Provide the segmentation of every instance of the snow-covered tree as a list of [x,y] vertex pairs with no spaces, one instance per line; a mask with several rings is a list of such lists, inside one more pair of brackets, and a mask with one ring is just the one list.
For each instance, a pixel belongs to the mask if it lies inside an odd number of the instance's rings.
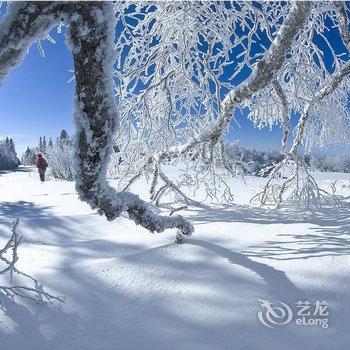
[[68,133],[63,130],[60,135],[55,144],[53,145],[50,138],[52,146],[47,147],[45,154],[47,160],[49,165],[51,174],[56,178],[60,179],[71,180],[75,180],[75,172],[73,158],[74,160],[74,153],[73,142]]
[[48,148],[51,149],[53,148],[53,142],[51,137],[50,136],[48,144]]
[[[240,110],[246,112],[256,127],[271,126],[279,123],[282,127],[282,150],[286,157],[281,167],[285,170],[285,162],[306,175],[293,178],[304,183],[288,182],[294,188],[319,192],[305,164],[299,155],[301,143],[317,145],[349,142],[349,123],[347,98],[348,70],[348,30],[347,5],[343,2],[198,2],[184,1],[180,2],[158,2],[118,3],[118,24],[121,32],[116,45],[118,54],[115,75],[118,82],[119,111],[121,123],[117,136],[120,141],[122,164],[112,163],[114,170],[125,180],[124,173],[131,174],[122,188],[127,188],[143,173],[152,173],[158,176],[162,162],[170,157],[180,162],[194,155],[215,175],[217,168],[222,168],[233,175],[242,165],[240,159],[234,162],[228,159],[224,147],[227,129],[232,125],[235,113]],[[267,188],[272,190],[272,196],[258,196],[261,203],[272,202],[279,205],[285,192],[285,185],[272,183],[280,180],[280,169],[278,164],[266,170],[274,181],[268,180]],[[292,135],[290,121],[292,115],[300,118],[300,125]],[[311,113],[313,117],[302,118],[305,108]],[[331,40],[331,36],[343,38],[343,43],[339,48],[339,40]],[[294,147],[288,151],[288,145],[294,138]],[[162,187],[167,185],[167,181],[160,179]],[[305,106],[312,101],[312,108]],[[317,94],[317,89],[326,92]],[[203,177],[199,177],[195,176],[203,183]]]
[[47,147],[47,145],[46,136],[43,136],[42,141],[42,150],[45,154],[46,153]]
[[0,170],[12,170],[18,168],[20,162],[17,156],[13,139],[11,138],[6,137],[4,140],[0,140]]
[[14,142],[12,138],[6,138],[6,141],[8,145],[8,147],[11,152],[16,154],[15,146]]
[[60,134],[59,139],[59,140],[64,142],[64,140],[68,140],[69,138],[69,136],[66,130],[63,129]]
[[[299,156],[300,146],[305,141],[322,143],[348,139],[347,117],[348,49],[349,37],[348,30],[347,5],[343,2],[282,1],[264,2],[203,1],[129,2],[120,1],[114,4],[109,2],[92,2],[80,3],[58,2],[18,3],[10,4],[8,12],[0,27],[0,83],[8,74],[10,69],[21,62],[32,42],[45,38],[52,27],[62,22],[68,25],[67,42],[73,55],[76,86],[75,120],[76,126],[75,156],[77,188],[80,198],[111,220],[125,211],[131,219],[152,231],[159,231],[176,226],[182,234],[191,234],[192,225],[180,216],[160,216],[152,212],[149,205],[127,190],[132,182],[145,172],[152,172],[151,194],[160,197],[165,189],[171,189],[187,200],[181,188],[164,173],[162,165],[166,160],[186,161],[188,157],[202,163],[206,174],[218,175],[216,170],[219,166],[232,176],[245,166],[239,159],[234,162],[227,157],[225,136],[238,110],[247,110],[255,126],[279,124],[283,127],[282,146],[285,158],[271,170],[267,186],[259,198],[264,203],[272,181],[280,169],[287,163],[291,163],[306,173],[306,186],[296,186],[307,192],[313,182]],[[106,177],[109,160],[115,144],[119,147],[118,157],[123,161],[118,169],[131,175],[124,191],[118,192],[108,184]],[[340,50],[328,39],[329,28],[344,41]],[[273,199],[280,204],[286,187],[299,176],[281,185]],[[292,136],[290,121],[292,114],[299,118],[298,126]],[[325,44],[331,55],[331,64],[325,60],[324,49]],[[287,140],[293,137],[292,146],[288,151]]]
[[25,152],[23,154],[21,158],[21,164],[24,165],[31,165],[35,164],[36,157],[37,153],[37,149],[36,148],[32,148],[28,146]]

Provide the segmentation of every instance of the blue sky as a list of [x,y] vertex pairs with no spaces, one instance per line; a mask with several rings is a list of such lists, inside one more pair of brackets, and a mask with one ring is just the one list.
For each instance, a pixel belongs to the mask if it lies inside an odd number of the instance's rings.
[[[44,136],[55,138],[62,129],[66,129],[71,135],[74,131],[73,116],[73,102],[74,82],[67,83],[72,76],[73,63],[71,55],[66,46],[64,35],[52,30],[51,35],[56,41],[55,45],[46,40],[42,42],[46,57],[42,58],[36,44],[32,45],[23,63],[12,71],[0,88],[0,137],[10,136],[14,139],[17,151],[20,155],[24,151],[27,145],[33,145],[37,144],[39,137]],[[269,127],[257,131],[246,118],[241,116],[237,118],[241,126],[239,129],[234,123],[228,136],[230,140],[238,139],[241,145],[249,148],[264,149],[280,149],[281,127],[274,127],[270,133]],[[0,20],[4,12],[0,15]]]
[[35,144],[40,136],[56,137],[61,129],[67,129],[68,132],[72,132],[74,127],[72,121],[74,82],[69,84],[67,82],[73,74],[69,71],[73,66],[71,56],[65,45],[64,36],[53,32],[53,37],[58,40],[55,45],[47,41],[42,42],[46,57],[42,58],[36,45],[32,45],[22,65],[14,69],[0,88],[0,117],[1,123],[0,136],[10,136],[14,138],[18,153],[22,152],[26,145]]

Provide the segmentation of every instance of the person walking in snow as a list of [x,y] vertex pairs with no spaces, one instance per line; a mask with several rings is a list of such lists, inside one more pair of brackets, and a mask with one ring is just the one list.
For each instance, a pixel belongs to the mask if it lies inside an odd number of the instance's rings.
[[42,155],[43,154],[39,154],[38,153],[37,158],[35,163],[39,173],[40,179],[43,183],[45,180],[45,175],[46,169],[48,166],[47,162],[46,161]]

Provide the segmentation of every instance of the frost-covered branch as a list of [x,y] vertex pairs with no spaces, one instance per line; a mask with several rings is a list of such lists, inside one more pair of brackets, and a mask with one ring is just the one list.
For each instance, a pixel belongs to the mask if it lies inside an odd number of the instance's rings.
[[[305,104],[304,110],[299,119],[291,148],[285,155],[283,160],[272,168],[267,181],[262,191],[252,198],[252,200],[258,199],[261,204],[272,203],[279,207],[283,200],[283,196],[291,189],[290,198],[298,201],[298,205],[304,203],[308,209],[312,204],[320,207],[324,196],[329,196],[330,194],[320,188],[308,169],[307,165],[303,159],[298,153],[298,151],[302,144],[304,137],[305,129],[309,120],[315,113],[313,107],[321,105],[322,109],[322,102],[336,93],[339,87],[350,74],[350,63],[346,63],[339,72],[329,79],[329,81],[316,92],[311,100]],[[283,172],[290,167],[295,167],[291,175],[283,180]],[[340,204],[333,192],[333,203]],[[324,102],[329,104],[329,101]]]
[[180,197],[183,202],[185,202],[186,206],[201,206],[201,203],[198,202],[188,197],[181,188],[168,178],[165,173],[161,170],[159,164],[158,166],[158,176],[162,179],[165,184],[165,185],[161,187],[158,191],[154,193],[153,200],[158,206],[162,197],[165,193],[167,189],[174,191],[176,195]]
[[304,133],[306,124],[310,117],[310,111],[315,105],[318,106],[322,100],[326,98],[332,94],[338,87],[342,83],[344,79],[348,77],[350,73],[350,63],[348,63],[336,74],[331,78],[330,78],[328,83],[316,92],[312,100],[306,103],[304,109],[302,116],[300,118],[296,128],[296,134],[294,138],[290,153],[294,155],[296,154],[303,140]]
[[335,6],[338,12],[339,20],[339,26],[341,35],[345,44],[348,49],[350,49],[350,39],[349,26],[347,13],[346,8],[346,2],[344,1],[334,1]]
[[[273,168],[264,187],[261,192],[254,196],[251,201],[258,200],[262,205],[267,204],[275,204],[277,208],[283,203],[284,197],[288,197],[288,201],[299,207],[304,206],[307,210],[312,206],[321,207],[325,203],[340,206],[340,202],[334,190],[332,194],[318,186],[317,182],[311,174],[308,166],[302,156],[289,154],[279,163]],[[284,176],[282,175],[287,173],[290,175]]]
[[185,154],[203,142],[211,142],[213,146],[219,141],[233,117],[234,108],[238,106],[246,100],[250,99],[253,95],[274,81],[285,59],[286,54],[290,49],[293,43],[295,37],[303,26],[313,5],[311,2],[294,1],[292,7],[288,15],[270,47],[255,67],[248,81],[241,84],[229,92],[220,104],[220,113],[217,119],[196,136],[190,139],[188,142],[165,149],[149,157],[144,163],[143,167],[145,167],[154,161],[159,161],[165,158],[173,155],[178,156]]
[[[19,259],[18,254],[18,248],[23,238],[17,234],[17,229],[19,221],[17,218],[12,225],[12,233],[10,238],[2,249],[0,249],[0,275],[4,279],[8,281],[8,285],[2,285],[0,282],[0,292],[13,300],[17,296],[40,303],[51,303],[54,301],[64,302],[62,298],[51,294],[45,291],[36,279],[20,270],[15,266]],[[18,280],[14,284],[14,279]],[[28,280],[30,284],[28,287]],[[0,305],[1,303],[1,297],[0,299]]]
[[41,2],[27,1],[29,2],[22,1],[9,4],[7,14],[1,23],[0,30],[0,85],[11,69],[21,63],[28,50],[32,43],[46,37],[53,26],[60,23],[63,10],[68,10],[69,6],[66,2],[53,2],[45,1]]
[[233,116],[234,108],[244,101],[252,97],[252,95],[265,87],[275,78],[285,59],[285,56],[291,47],[295,36],[303,26],[308,16],[309,12],[312,7],[312,2],[295,1],[288,16],[267,53],[265,54],[264,58],[260,60],[247,82],[240,85],[235,89],[229,92],[221,103],[221,113],[217,121],[205,131],[189,142],[179,147],[174,147],[168,150],[167,154],[182,154],[189,151],[192,148],[200,143],[210,141],[216,143],[220,138],[230,122]]
[[251,76],[247,82],[238,86],[238,88],[230,91],[224,99],[221,105],[222,112],[218,120],[210,130],[197,139],[210,139],[217,142],[228,125],[232,118],[234,108],[239,104],[252,97],[257,92],[261,90],[273,81],[276,77],[285,59],[287,53],[292,46],[295,37],[303,26],[307,19],[310,11],[313,5],[311,1],[295,1],[293,4],[289,14],[280,30],[277,34],[270,48],[266,53],[263,59],[259,61]]
[[283,116],[282,117],[283,136],[282,139],[282,153],[286,152],[286,150],[288,138],[290,131],[290,118],[289,113],[288,100],[286,94],[285,94],[281,85],[278,80],[274,80],[276,81],[273,81],[273,86],[279,98],[283,108],[282,109]]

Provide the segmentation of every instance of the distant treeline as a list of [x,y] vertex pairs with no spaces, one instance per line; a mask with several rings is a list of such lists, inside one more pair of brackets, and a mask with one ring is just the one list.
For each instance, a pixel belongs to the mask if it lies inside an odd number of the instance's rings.
[[[253,149],[249,149],[242,147],[234,143],[229,145],[227,152],[231,153],[233,157],[237,157],[248,165],[248,173],[258,176],[261,176],[266,168],[281,161],[283,159],[283,155],[277,151],[261,151]],[[304,155],[305,161],[312,169],[324,172],[337,172],[350,173],[350,155]]]
[[[39,139],[37,147],[28,147],[22,157],[21,162],[24,165],[31,165],[35,164],[35,160],[38,153],[42,153],[48,161],[51,173],[56,178],[70,180],[74,180],[75,174],[73,163],[73,144],[72,139],[64,129],[53,143],[52,139],[44,136]],[[227,154],[233,159],[238,159],[249,166],[245,170],[246,174],[258,176],[267,176],[269,167],[279,162],[283,159],[283,155],[277,151],[263,151],[245,148],[235,143],[227,143],[225,147]],[[350,156],[344,155],[305,155],[304,158],[306,162],[312,169],[324,172],[341,172],[350,173]],[[116,153],[120,153],[117,144],[114,148]],[[119,163],[123,162],[122,156],[119,156]],[[6,141],[11,144],[14,150],[13,141]]]

